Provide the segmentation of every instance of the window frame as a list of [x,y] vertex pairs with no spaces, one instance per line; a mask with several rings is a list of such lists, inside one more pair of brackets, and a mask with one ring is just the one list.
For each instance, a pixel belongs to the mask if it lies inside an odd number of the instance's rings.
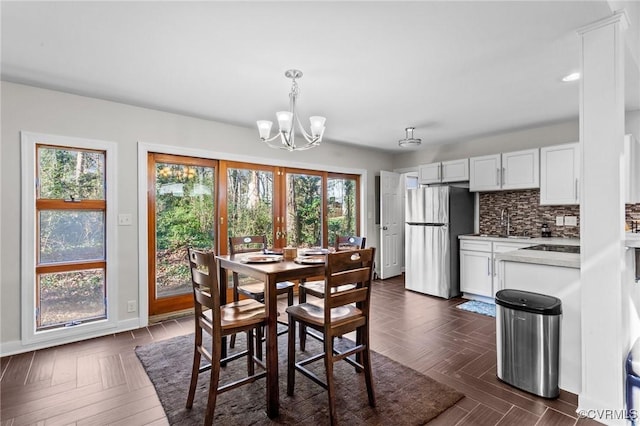
[[[21,320],[21,337],[24,345],[44,341],[69,339],[103,330],[117,327],[118,301],[117,274],[117,204],[117,145],[113,142],[73,137],[27,132],[22,131],[21,136],[21,158],[22,172],[21,176],[22,208],[21,233]],[[84,150],[101,151],[105,152],[105,246],[105,254],[106,318],[82,323],[71,327],[58,327],[36,331],[37,279],[38,220],[36,204],[37,200],[36,176],[38,167],[36,150],[39,145]]]

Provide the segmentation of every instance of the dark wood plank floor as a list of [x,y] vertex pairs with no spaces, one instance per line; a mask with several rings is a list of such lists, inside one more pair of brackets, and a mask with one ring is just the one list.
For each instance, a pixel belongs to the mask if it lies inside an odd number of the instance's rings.
[[[467,396],[429,424],[436,425],[569,425],[597,424],[593,421],[576,418],[577,396],[563,392],[558,400],[544,400],[512,388],[496,380],[495,322],[492,318],[455,309],[462,299],[445,300],[404,291],[403,278],[374,282],[373,300],[372,345],[374,350],[456,389]],[[154,389],[134,353],[135,346],[192,332],[193,324],[191,317],[166,321],[141,329],[9,357],[1,358],[0,426],[19,425],[162,425],[168,424]]]

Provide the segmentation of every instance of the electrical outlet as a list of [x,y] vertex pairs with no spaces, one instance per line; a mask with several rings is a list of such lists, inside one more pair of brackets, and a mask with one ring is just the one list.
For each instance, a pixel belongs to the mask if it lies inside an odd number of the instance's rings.
[[564,216],[556,216],[556,220],[555,222],[556,226],[564,226]]
[[130,214],[119,214],[118,217],[118,225],[123,226],[131,226],[132,224],[132,215]]
[[565,216],[564,218],[564,222],[565,226],[577,226],[577,217],[575,216]]
[[136,300],[129,300],[127,303],[127,310],[129,313],[137,311],[136,310]]

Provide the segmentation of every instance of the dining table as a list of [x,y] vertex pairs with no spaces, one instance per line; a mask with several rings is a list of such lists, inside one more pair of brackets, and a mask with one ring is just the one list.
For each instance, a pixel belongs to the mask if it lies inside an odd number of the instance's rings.
[[[276,257],[260,256],[260,253],[243,253],[232,255],[217,255],[218,274],[220,283],[228,283],[229,272],[235,272],[265,282],[264,302],[267,319],[266,342],[266,410],[268,418],[276,418],[279,414],[279,406],[277,326],[277,305],[276,282],[302,280],[313,277],[324,275],[325,263],[323,259],[310,260],[298,259],[285,259],[281,256]],[[220,285],[221,291],[221,304],[227,303],[227,285]],[[226,355],[226,345],[223,339],[222,352],[223,359]]]

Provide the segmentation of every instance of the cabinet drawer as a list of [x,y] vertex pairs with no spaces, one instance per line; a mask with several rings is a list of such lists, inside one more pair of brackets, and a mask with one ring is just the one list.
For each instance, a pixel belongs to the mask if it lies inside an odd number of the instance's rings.
[[492,252],[491,242],[489,241],[467,240],[460,240],[460,250],[469,250],[487,252]]

